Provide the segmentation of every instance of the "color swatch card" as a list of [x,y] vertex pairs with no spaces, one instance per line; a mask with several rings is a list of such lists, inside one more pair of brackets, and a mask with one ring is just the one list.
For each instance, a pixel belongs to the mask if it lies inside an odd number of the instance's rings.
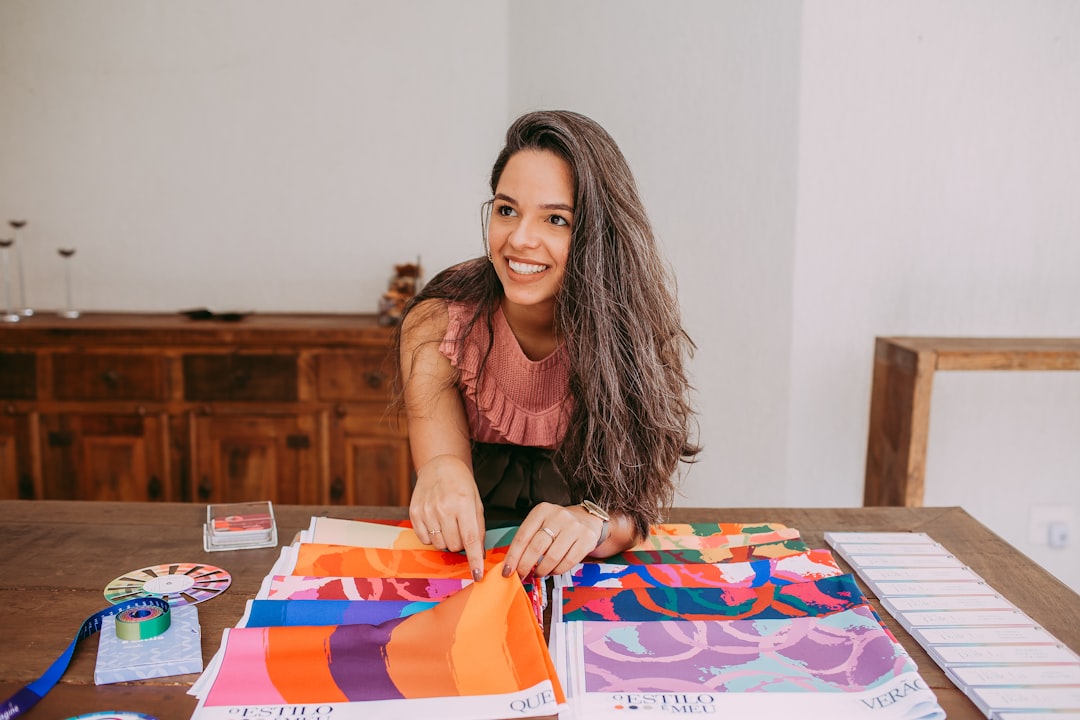
[[946,674],[959,686],[982,687],[1016,687],[1048,685],[1053,686],[1080,685],[1080,665],[1029,664],[1029,665],[982,666],[953,666],[946,669]]
[[[1080,712],[1080,686],[1067,687],[975,688],[966,694],[988,717],[996,712],[1012,710],[1075,711]],[[1057,714],[1047,716],[1057,720]]]
[[883,608],[892,615],[943,669],[948,677],[989,717],[1014,711],[1050,712],[1056,720],[1058,711],[1080,711],[1080,658],[927,535],[920,533],[825,533],[826,540],[876,594]]
[[954,610],[937,610],[931,611],[917,610],[893,612],[894,617],[909,631],[919,628],[936,628],[996,626],[1021,626],[1032,627],[1037,624],[1017,608],[991,609],[983,609],[966,608]]
[[1080,720],[1080,710],[1074,711],[1055,711],[1051,714],[1043,712],[993,711],[990,716],[991,720]]
[[904,622],[900,614],[919,612],[970,610],[1017,610],[1013,604],[997,593],[980,595],[895,595],[878,599],[887,612]]

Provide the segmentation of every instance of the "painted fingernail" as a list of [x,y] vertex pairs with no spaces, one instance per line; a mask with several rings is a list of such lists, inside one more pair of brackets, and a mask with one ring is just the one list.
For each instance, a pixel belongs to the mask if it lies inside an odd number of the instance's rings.
[[482,570],[478,568],[472,570],[473,580],[479,582],[482,578]]
[[508,564],[503,566],[502,573],[502,577],[509,577],[512,572],[513,572],[513,568]]

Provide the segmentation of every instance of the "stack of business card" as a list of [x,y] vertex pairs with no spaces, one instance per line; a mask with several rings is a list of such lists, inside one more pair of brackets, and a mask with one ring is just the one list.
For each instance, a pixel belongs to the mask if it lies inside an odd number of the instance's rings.
[[1005,720],[1026,720],[1026,713],[1055,713],[1044,718],[1080,718],[1080,657],[1001,595],[982,578],[925,533],[887,532],[826,532],[825,541],[843,558],[878,598],[884,610],[893,616],[943,669],[947,676],[990,718]]
[[115,616],[107,616],[102,622],[94,678],[97,685],[201,672],[203,668],[201,648],[201,629],[196,605],[185,605],[171,608],[171,624],[163,633],[146,639],[130,640],[121,639],[116,635]]
[[213,504],[207,505],[207,518],[204,528],[204,549],[208,552],[270,547],[277,546],[277,530],[271,501],[243,503]]

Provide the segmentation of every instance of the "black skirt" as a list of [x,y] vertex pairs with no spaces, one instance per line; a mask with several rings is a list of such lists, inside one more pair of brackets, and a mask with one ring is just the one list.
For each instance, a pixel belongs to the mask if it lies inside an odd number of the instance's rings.
[[474,442],[472,446],[473,473],[484,506],[485,520],[488,524],[521,521],[540,501],[564,506],[572,505],[573,499],[569,485],[553,459],[553,451],[534,447]]

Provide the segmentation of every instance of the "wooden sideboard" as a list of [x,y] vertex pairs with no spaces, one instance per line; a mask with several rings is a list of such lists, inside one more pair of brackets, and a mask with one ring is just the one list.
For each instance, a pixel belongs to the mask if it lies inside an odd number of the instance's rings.
[[234,321],[194,319],[182,314],[89,313],[72,320],[42,314],[0,327],[0,498],[223,502],[266,499],[285,504],[407,505],[413,478],[405,421],[388,413],[395,369],[390,353],[391,329],[379,325],[373,315],[250,314]]

